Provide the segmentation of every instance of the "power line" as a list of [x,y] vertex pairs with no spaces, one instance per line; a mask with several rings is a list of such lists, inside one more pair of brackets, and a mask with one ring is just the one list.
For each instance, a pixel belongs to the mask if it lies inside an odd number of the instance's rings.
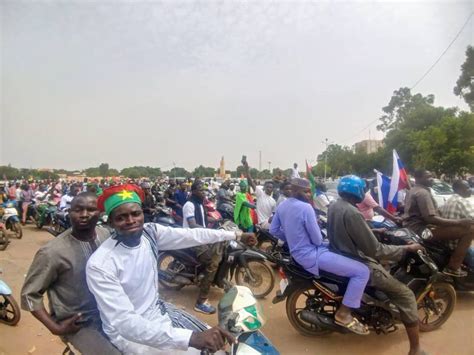
[[474,12],[471,12],[471,13],[463,25],[449,45],[447,47],[433,64],[411,88],[410,87],[411,90],[415,88],[431,71],[438,63],[447,52],[450,48],[453,45],[465,28],[474,14]]
[[[463,31],[467,25],[474,14],[474,12],[471,12],[464,24],[450,43],[437,59],[423,75],[423,76],[409,89],[412,90],[430,73],[455,42]],[[341,142],[341,143],[345,143],[350,140],[358,136],[373,125],[375,123],[380,119],[378,118],[374,120],[373,120],[357,133],[346,139],[342,141]]]

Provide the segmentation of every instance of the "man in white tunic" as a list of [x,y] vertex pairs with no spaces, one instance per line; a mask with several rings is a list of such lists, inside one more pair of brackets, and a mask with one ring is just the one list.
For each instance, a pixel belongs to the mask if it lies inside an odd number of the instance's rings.
[[[232,335],[217,327],[208,329],[190,326],[186,329],[175,327],[165,304],[159,299],[158,284],[157,255],[159,250],[173,250],[240,238],[254,242],[254,235],[240,232],[233,232],[200,228],[192,229],[176,229],[152,223],[145,224],[141,203],[143,199],[143,191],[136,185],[121,185],[106,189],[99,199],[99,208],[106,211],[115,233],[99,247],[89,260],[87,266],[87,282],[90,290],[95,297],[103,324],[103,329],[115,346],[125,354],[199,354],[199,350],[205,349],[214,352],[222,348],[226,339],[230,342],[234,341]],[[183,312],[173,309],[173,318],[187,318],[188,323],[193,323],[193,317]],[[195,319],[196,324],[201,323]]]

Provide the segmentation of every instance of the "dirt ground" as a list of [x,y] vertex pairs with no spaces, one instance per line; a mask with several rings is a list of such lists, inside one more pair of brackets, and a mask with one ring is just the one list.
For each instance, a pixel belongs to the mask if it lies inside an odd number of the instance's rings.
[[[268,320],[263,331],[282,354],[371,354],[392,355],[407,354],[408,344],[403,328],[389,335],[374,335],[364,336],[332,334],[321,338],[310,338],[299,335],[290,325],[285,314],[284,302],[277,305],[271,305],[274,290],[266,299],[261,302]],[[452,355],[474,354],[474,293],[458,294],[456,309],[452,316],[441,329],[430,333],[422,333],[421,340],[424,348],[431,355]],[[22,312],[22,318],[15,328],[0,323],[0,355],[32,354],[39,355],[61,354],[64,348],[63,344],[27,312]],[[19,295],[24,278],[35,252],[52,238],[47,232],[37,230],[32,226],[26,226],[23,239],[19,240],[13,239],[7,250],[0,252],[0,267],[3,271],[2,279],[13,289],[15,298],[19,302]],[[188,287],[179,292],[163,292],[164,298],[192,312],[192,307],[198,291],[193,287]],[[212,304],[216,304],[222,294],[220,290],[213,289],[211,297]],[[196,315],[210,324],[216,324],[216,316]]]

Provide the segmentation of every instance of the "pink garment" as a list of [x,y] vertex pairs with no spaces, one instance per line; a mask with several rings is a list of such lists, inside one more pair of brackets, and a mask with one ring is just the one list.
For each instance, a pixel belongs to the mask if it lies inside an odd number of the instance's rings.
[[373,209],[378,206],[379,206],[377,202],[373,199],[370,193],[371,192],[367,192],[364,199],[361,203],[357,204],[356,205],[358,209],[366,220],[372,220],[374,216],[374,211]]

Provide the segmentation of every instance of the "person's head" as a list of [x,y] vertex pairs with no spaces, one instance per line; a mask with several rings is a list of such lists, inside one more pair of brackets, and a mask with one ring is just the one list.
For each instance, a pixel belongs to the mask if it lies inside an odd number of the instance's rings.
[[419,169],[415,171],[414,175],[416,184],[418,184],[427,187],[431,187],[433,184],[434,180],[431,172],[425,169]]
[[169,186],[173,188],[176,186],[176,181],[174,180],[170,180],[169,182]]
[[142,190],[143,190],[146,195],[150,195],[151,193],[151,184],[148,182],[143,182],[141,185]]
[[205,191],[204,182],[200,180],[195,180],[197,181],[194,181],[191,187],[191,192],[192,196],[196,197],[198,200],[203,201],[205,197]]
[[271,195],[273,193],[274,185],[272,181],[266,181],[264,185],[264,190],[267,195]]
[[466,198],[470,197],[472,193],[469,185],[467,181],[461,180],[460,179],[454,181],[452,187],[455,193],[461,196],[462,197]]
[[241,180],[239,183],[240,192],[245,193],[248,191],[248,184],[247,180]]
[[128,184],[123,185],[118,185],[105,189],[102,194],[98,199],[98,205],[99,209],[107,214],[110,225],[114,228],[118,235],[126,237],[138,236],[142,233],[144,221],[144,217],[142,207],[142,203],[144,199],[144,191],[136,185]]
[[229,186],[229,190],[232,191],[235,189],[235,185],[232,183],[230,183]]
[[225,180],[221,185],[221,189],[222,188],[226,190],[228,190],[230,186],[230,182],[229,180]]
[[291,187],[291,183],[288,181],[286,181],[282,183],[280,187],[280,192],[287,198],[291,196],[292,191]]
[[90,230],[94,229],[98,221],[100,212],[97,205],[97,197],[94,193],[90,192],[83,192],[74,197],[74,198],[71,202],[71,207],[69,213],[71,223],[73,231],[77,231]]
[[69,195],[74,196],[78,195],[78,194],[80,190],[80,185],[76,183],[73,183],[70,187]]
[[312,198],[311,193],[311,187],[310,183],[307,179],[301,178],[293,178],[291,181],[291,196],[301,201],[309,203],[310,202]]
[[184,192],[186,191],[188,186],[186,182],[187,181],[182,181],[180,184],[180,189],[183,193]]
[[341,178],[337,187],[338,194],[341,198],[354,205],[363,201],[365,197],[365,187],[366,183],[359,177],[355,175],[348,175]]
[[293,165],[294,169],[297,169],[298,166],[297,163],[294,163]]

